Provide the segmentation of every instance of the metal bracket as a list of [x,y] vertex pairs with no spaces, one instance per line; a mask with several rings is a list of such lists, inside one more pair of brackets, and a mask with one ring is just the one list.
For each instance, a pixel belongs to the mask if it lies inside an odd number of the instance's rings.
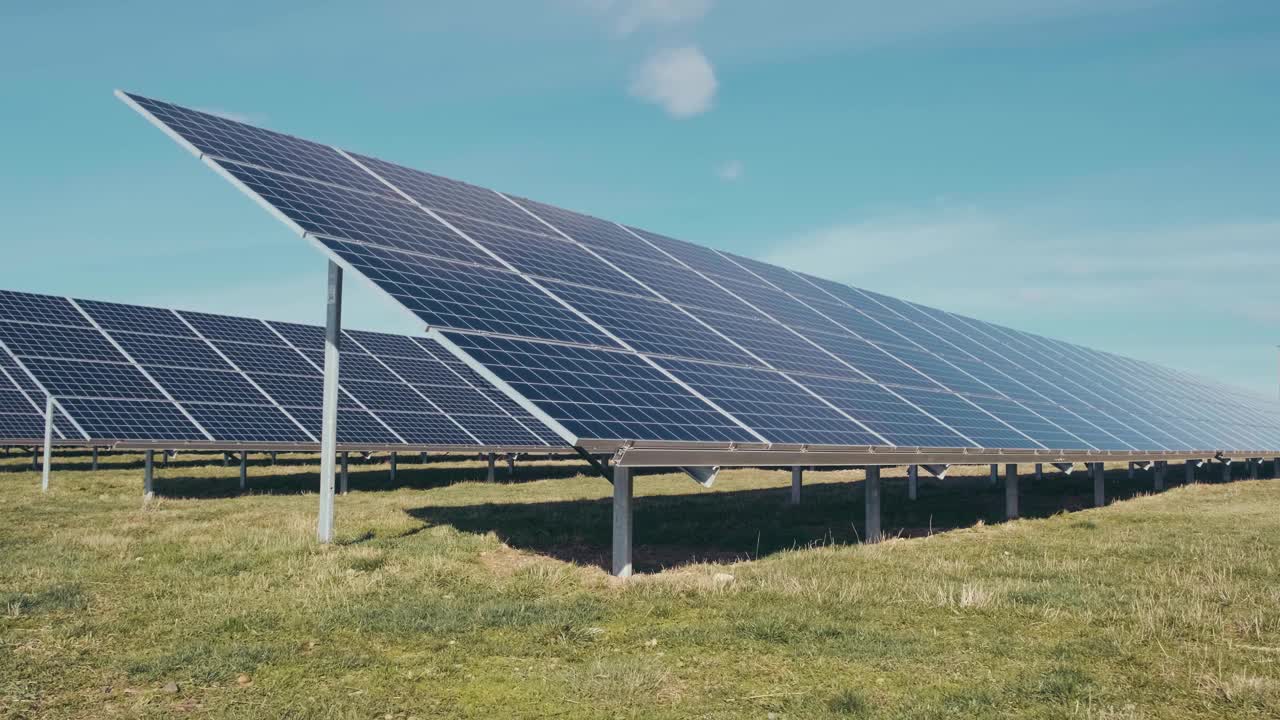
[[932,475],[939,480],[945,480],[947,474],[951,466],[950,464],[927,464],[921,466]]
[[1069,476],[1073,471],[1074,467],[1074,463],[1068,463],[1065,462],[1061,463],[1050,463],[1059,470],[1065,475]]
[[681,467],[680,469],[687,474],[696,482],[704,487],[711,488],[718,475],[720,468],[719,466],[696,466],[694,467]]

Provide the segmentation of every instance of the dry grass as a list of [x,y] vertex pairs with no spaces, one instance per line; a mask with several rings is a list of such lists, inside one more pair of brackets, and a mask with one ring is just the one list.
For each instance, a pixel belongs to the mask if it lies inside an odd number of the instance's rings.
[[1111,490],[1125,499],[1106,508],[1078,510],[1088,481],[1048,474],[1040,487],[1023,480],[1025,520],[998,523],[1003,490],[987,486],[985,467],[961,472],[945,483],[922,482],[921,500],[908,504],[900,482],[885,483],[885,527],[900,537],[875,546],[857,545],[862,500],[856,471],[809,474],[801,507],[786,506],[787,472],[729,471],[711,492],[675,475],[645,475],[637,480],[637,561],[647,572],[627,583],[614,582],[597,566],[608,554],[608,485],[563,462],[520,467],[517,483],[485,484],[477,462],[402,463],[399,485],[386,482],[384,465],[361,467],[353,476],[354,493],[339,499],[340,542],[328,548],[314,544],[314,469],[297,458],[251,469],[251,494],[239,495],[234,470],[184,456],[160,473],[157,500],[142,503],[136,458],[111,456],[101,472],[60,470],[47,497],[22,458],[0,463],[0,718],[195,717],[617,717],[1108,718],[1274,718],[1280,714],[1280,483],[1264,481],[1179,487],[1155,496],[1116,472]]

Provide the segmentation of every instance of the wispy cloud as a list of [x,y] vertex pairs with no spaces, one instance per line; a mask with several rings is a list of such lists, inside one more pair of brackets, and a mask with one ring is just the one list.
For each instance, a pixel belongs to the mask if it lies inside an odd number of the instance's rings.
[[654,53],[637,69],[630,89],[633,96],[641,100],[661,106],[671,117],[684,118],[706,113],[712,107],[718,83],[712,65],[701,51],[695,45],[661,50]]
[[727,182],[733,182],[741,179],[745,171],[745,167],[743,162],[739,160],[731,160],[722,164],[716,168],[716,173],[719,178]]
[[593,14],[604,17],[618,34],[625,36],[646,28],[674,27],[696,23],[709,13],[714,4],[713,0],[579,0],[579,4]]

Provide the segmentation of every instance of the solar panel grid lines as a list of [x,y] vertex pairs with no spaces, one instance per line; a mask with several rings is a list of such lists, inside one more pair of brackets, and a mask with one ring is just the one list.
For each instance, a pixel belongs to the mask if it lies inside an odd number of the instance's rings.
[[[344,333],[346,340],[354,344],[362,351],[368,354],[406,387],[425,402],[432,410],[443,415],[447,421],[452,423],[465,435],[480,445],[484,443],[460,423],[447,413],[428,396],[397,373],[379,357],[369,352],[361,342],[350,333]],[[393,409],[389,407],[385,409]]]
[[[559,303],[567,310],[580,318],[615,343],[628,350],[635,352],[635,348],[585,313],[560,298],[552,291],[533,278],[520,274],[527,282],[540,290],[553,300]],[[347,155],[352,161],[404,197],[414,202],[425,212],[431,215],[492,256],[510,270],[519,274],[518,269],[500,256],[488,249],[430,209],[417,202],[411,195],[396,187],[369,168]],[[669,376],[671,380],[679,384],[684,384],[642,353],[637,353],[636,356],[659,371]],[[730,416],[734,423],[763,441],[762,437],[739,420]],[[728,415],[723,409],[716,406],[709,399],[701,398],[708,404],[720,412]],[[696,395],[699,394],[692,388],[685,386],[686,390]],[[609,225],[603,221],[597,221],[605,225]]]
[[[13,384],[36,408],[41,417],[45,417],[49,395],[48,391],[32,371],[25,366],[4,342],[0,340],[0,369],[4,369],[6,375]],[[69,439],[76,434],[84,438],[89,437],[82,427],[71,417],[63,407],[55,401],[54,407],[59,411],[54,420],[55,432],[59,433],[63,439]],[[43,421],[41,427],[41,437],[43,437]],[[0,307],[0,313],[5,310]],[[63,426],[64,421],[69,426]]]
[[[1226,392],[1209,404],[1210,386],[1172,383],[1171,377],[1075,347],[1068,349],[1013,331],[571,211],[292,138],[213,123],[186,141],[187,126],[165,130],[192,147],[222,143],[224,160],[205,161],[241,188],[344,266],[372,282],[437,333],[461,369],[497,386],[483,393],[555,427],[560,437],[704,442],[784,442],[807,434],[848,443],[850,426],[896,445],[943,448],[1168,451],[1214,444],[1258,444],[1279,429],[1265,412]],[[774,427],[785,412],[756,412],[746,379],[826,408],[794,416],[794,427]],[[432,400],[437,407],[458,413],[479,407],[477,397],[449,391]],[[351,387],[376,405],[406,403],[400,392],[362,384]],[[350,363],[360,383],[379,380],[400,364],[389,360],[381,369],[354,359]],[[198,126],[202,116],[183,109],[180,122]],[[409,208],[436,222],[427,231]],[[1207,423],[1217,427],[1212,437],[1200,431]],[[337,217],[329,211],[348,202]]]
[[[371,410],[368,405],[343,385],[340,378],[338,390],[340,395],[345,397],[356,404],[359,408],[370,416],[374,421],[379,426],[399,443],[407,444],[407,441]],[[273,323],[263,322],[266,327],[279,338],[282,343],[293,350],[319,374],[323,374],[324,366],[323,360],[318,364],[299,348]],[[341,359],[338,366],[341,368]]]
[[311,442],[319,442],[318,438],[291,413],[269,392],[222,351],[218,346],[202,333],[200,329],[183,313],[176,310],[171,310],[173,315],[183,327],[206,343],[210,349],[238,374],[241,379],[255,390],[283,415]]
[[68,298],[68,302],[95,328],[101,333],[103,337],[135,367],[166,399],[173,403],[175,408],[195,426],[209,440],[215,440],[214,435],[209,431],[152,376],[148,372],[113,336],[109,333],[74,299]]

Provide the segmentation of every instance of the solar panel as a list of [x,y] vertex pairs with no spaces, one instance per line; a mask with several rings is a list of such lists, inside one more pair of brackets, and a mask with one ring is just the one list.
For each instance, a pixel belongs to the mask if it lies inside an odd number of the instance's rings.
[[[317,443],[321,418],[323,328],[312,326],[2,291],[0,307],[0,440],[43,439],[46,391],[53,394],[63,411],[54,424],[58,438],[100,442],[118,442],[304,445]],[[349,330],[342,354],[339,442],[343,444],[524,448],[564,448],[564,440],[481,378],[465,377],[432,352],[449,355],[431,340]]]
[[[346,266],[366,276],[446,341],[459,375],[482,373],[502,385],[476,390],[495,404],[552,419],[577,440],[855,445],[1072,451],[1242,450],[1244,445],[1280,445],[1277,405],[1210,382],[1191,382],[1170,371],[1022,333],[579,213],[132,95],[120,95],[173,136],[210,159]],[[440,368],[412,370],[400,356],[383,364],[416,387],[438,381]],[[354,385],[366,404],[411,406],[409,398]],[[478,402],[443,392],[437,403],[458,414]]]

